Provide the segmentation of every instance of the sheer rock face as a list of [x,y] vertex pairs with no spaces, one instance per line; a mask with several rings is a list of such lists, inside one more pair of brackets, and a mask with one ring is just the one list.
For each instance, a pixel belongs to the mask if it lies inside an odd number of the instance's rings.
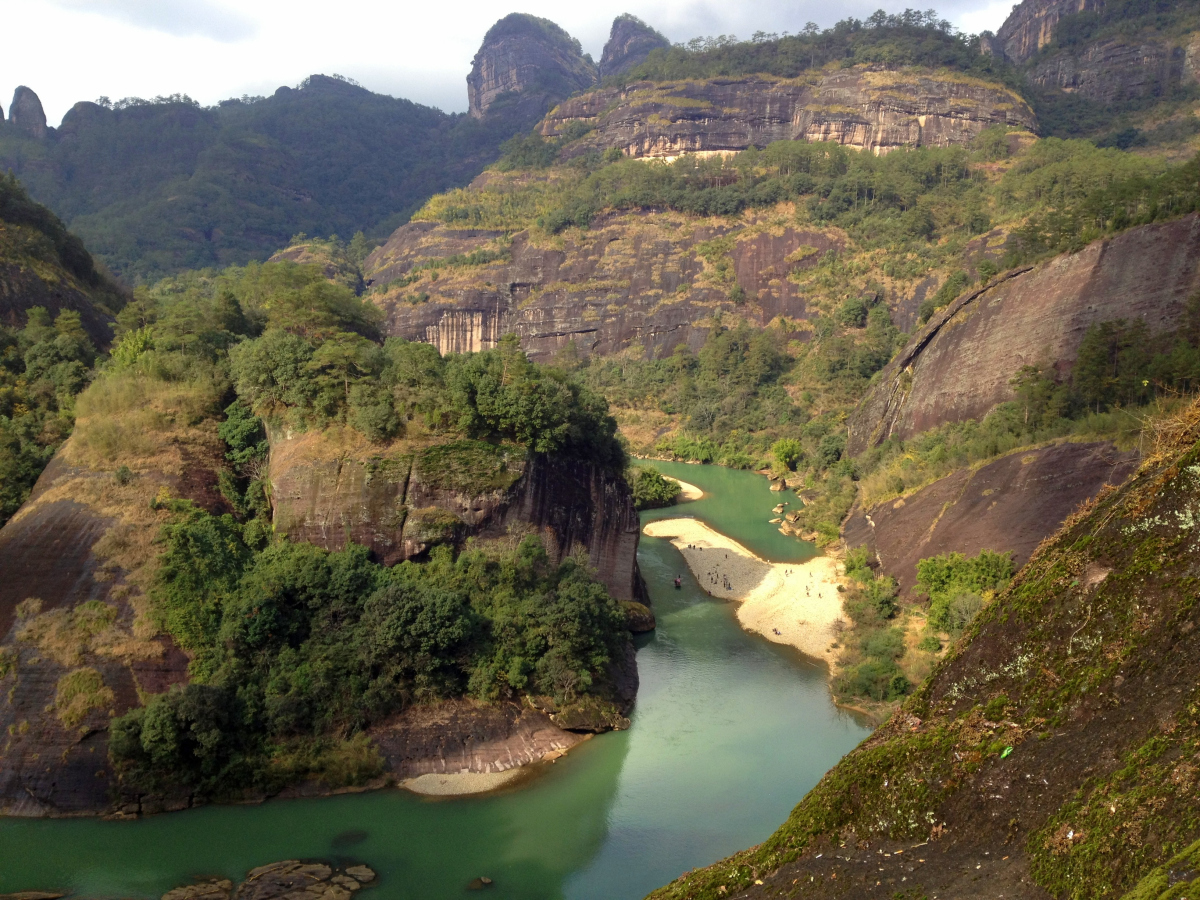
[[1185,74],[1185,49],[1159,41],[1129,42],[1121,40],[1104,40],[1087,45],[1075,53],[1061,52],[1037,65],[1029,75],[1031,81],[1045,88],[1057,88],[1069,92],[1076,92],[1092,100],[1108,104],[1124,100],[1162,95],[1181,82]]
[[471,72],[467,77],[469,108],[472,117],[481,118],[498,99],[507,94],[519,95],[515,102],[519,113],[531,112],[539,116],[556,102],[579,90],[587,89],[596,83],[597,75],[596,65],[582,55],[580,44],[553,22],[527,15],[515,13],[500,20],[490,29],[474,59]]
[[[587,231],[565,236],[556,247],[537,246],[525,231],[512,236],[508,260],[488,265],[445,269],[436,282],[384,293],[377,301],[386,314],[388,334],[435,344],[442,353],[487,350],[505,333],[516,333],[530,358],[546,362],[572,343],[581,356],[616,353],[636,345],[649,357],[669,356],[680,343],[699,351],[716,311],[737,316],[764,327],[777,316],[808,317],[807,302],[788,274],[818,264],[825,252],[842,248],[838,232],[789,227],[757,229],[694,221],[683,214],[634,212],[597,215]],[[488,247],[498,232],[457,230],[431,222],[413,222],[403,226],[367,260],[366,273],[377,285],[401,278],[420,262]],[[711,266],[697,252],[697,245],[722,237],[732,237],[727,280],[714,277]],[[412,303],[413,291],[436,291],[423,302]],[[730,295],[740,286],[745,298],[739,305]]]
[[670,42],[661,34],[641,21],[631,16],[622,16],[614,20],[609,39],[604,48],[599,66],[599,76],[603,78],[627,71],[641,64],[652,50],[670,47]]
[[1138,467],[1137,452],[1121,452],[1108,442],[1059,444],[1004,456],[977,469],[964,468],[908,496],[853,511],[843,529],[849,547],[865,546],[882,571],[896,578],[903,594],[915,586],[918,560],[955,551],[972,557],[984,549],[1011,553],[1018,568],[1025,563],[1042,540],[1056,532],[1068,515],[1107,485],[1119,485]]
[[1009,382],[1022,365],[1049,366],[1062,378],[1072,369],[1081,340],[1090,324],[1117,319],[1143,319],[1152,334],[1174,329],[1183,319],[1187,297],[1200,287],[1200,215],[1193,214],[1171,222],[1143,226],[1091,244],[1078,253],[1059,256],[1033,269],[1016,270],[956,299],[915,335],[906,348],[889,364],[856,409],[849,422],[848,453],[857,454],[892,436],[903,439],[946,423],[982,418],[996,405],[1015,397]]
[[966,145],[987,126],[1001,124],[1033,129],[1037,122],[1030,108],[1017,94],[1001,86],[950,74],[919,74],[858,67],[789,80],[757,76],[663,83],[639,82],[620,88],[601,89],[564,102],[542,121],[543,136],[558,136],[573,122],[582,122],[595,130],[563,151],[566,157],[616,147],[633,158],[674,158],[682,154],[732,152],[781,140],[829,141],[882,154],[897,147]]
[[[0,816],[44,817],[101,813],[111,804],[107,730],[110,717],[140,705],[143,693],[160,693],[187,680],[188,657],[164,635],[135,653],[82,651],[73,660],[17,637],[23,623],[16,615],[18,605],[31,598],[40,599],[42,615],[69,612],[92,600],[116,607],[116,627],[128,635],[134,616],[126,572],[101,552],[106,538],[109,548],[140,539],[99,507],[97,495],[111,506],[123,503],[110,471],[96,471],[67,464],[65,447],[41,475],[29,500],[0,531],[0,652],[11,665],[0,667],[0,691],[8,700],[0,705],[0,732],[7,736],[0,761]],[[128,490],[129,502],[146,503],[158,484],[212,512],[225,512],[216,489],[216,471],[224,462],[218,451],[208,456],[190,456],[184,478],[157,472],[140,473]],[[70,727],[55,712],[60,678],[82,667],[94,669],[111,695],[109,702],[91,709]],[[181,795],[154,809],[186,808],[189,798]],[[148,486],[139,494],[137,484]]]
[[516,530],[542,533],[556,562],[581,547],[613,597],[624,600],[639,600],[645,595],[636,559],[640,527],[628,486],[620,476],[589,463],[542,455],[527,456],[520,447],[502,448],[485,472],[477,457],[454,449],[460,445],[410,445],[400,442],[385,450],[369,447],[330,453],[322,434],[309,433],[301,435],[272,434],[271,472],[275,527],[293,539],[336,550],[352,541],[370,549],[378,560],[387,565],[425,554],[434,544],[460,544],[467,536],[498,537]]
[[1010,14],[998,31],[996,36],[1006,57],[1015,62],[1022,63],[1029,59],[1051,40],[1056,25],[1063,16],[1097,10],[1103,5],[1103,0],[1023,0]]
[[10,121],[33,137],[39,139],[45,138],[48,134],[47,121],[41,102],[36,93],[26,86],[18,86],[15,92],[9,113]]

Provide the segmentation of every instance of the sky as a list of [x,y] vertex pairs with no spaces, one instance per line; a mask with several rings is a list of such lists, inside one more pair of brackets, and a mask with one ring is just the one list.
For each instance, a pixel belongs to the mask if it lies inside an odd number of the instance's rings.
[[[0,59],[0,102],[7,108],[14,89],[23,83],[39,95],[52,126],[79,100],[185,93],[206,106],[230,97],[268,95],[281,85],[295,86],[311,73],[341,74],[372,90],[458,113],[466,109],[465,78],[484,34],[493,22],[511,12],[524,12],[552,19],[581,41],[584,49],[598,61],[614,16],[632,12],[676,42],[707,35],[732,34],[746,39],[755,32],[797,32],[810,20],[825,28],[848,16],[864,18],[879,6],[896,13],[909,4],[872,0],[736,0],[591,0],[587,3],[564,3],[559,0],[518,0],[518,6],[501,6],[480,0],[417,2],[413,0],[241,0],[20,0],[7,6],[0,24],[6,40]],[[997,29],[1011,8],[1012,0],[945,0],[934,8],[967,34]]]

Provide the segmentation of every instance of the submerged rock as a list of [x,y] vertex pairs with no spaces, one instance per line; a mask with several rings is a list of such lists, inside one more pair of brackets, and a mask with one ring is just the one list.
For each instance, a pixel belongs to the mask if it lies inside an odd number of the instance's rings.
[[[307,900],[344,900],[376,878],[375,872],[365,865],[352,865],[341,872],[324,863],[287,860],[262,866],[251,870],[244,881],[235,889],[232,882],[226,879],[213,879],[177,888],[164,894],[162,900],[265,900],[277,898],[303,898]],[[21,895],[21,900],[51,900],[63,895],[57,894],[43,894],[36,897]]]

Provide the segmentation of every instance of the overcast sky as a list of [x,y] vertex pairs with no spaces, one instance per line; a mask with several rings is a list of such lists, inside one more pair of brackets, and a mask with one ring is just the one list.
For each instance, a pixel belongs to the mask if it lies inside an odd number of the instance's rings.
[[[512,11],[526,12],[552,19],[579,39],[597,61],[615,15],[630,11],[678,42],[705,35],[797,31],[810,19],[824,28],[847,16],[866,17],[880,2],[802,0],[594,0],[588,4],[525,0],[511,7],[472,0],[417,2],[413,0],[323,0],[93,0],[21,0],[7,5],[0,23],[5,40],[0,59],[0,100],[6,107],[16,86],[23,83],[38,93],[53,126],[77,100],[186,93],[206,106],[232,96],[269,94],[283,84],[294,85],[313,72],[349,76],[372,90],[453,111],[466,110],[465,77],[485,32],[495,20]],[[1013,0],[947,0],[936,7],[941,15],[969,34],[999,28]],[[893,13],[908,4],[887,2],[882,7]]]

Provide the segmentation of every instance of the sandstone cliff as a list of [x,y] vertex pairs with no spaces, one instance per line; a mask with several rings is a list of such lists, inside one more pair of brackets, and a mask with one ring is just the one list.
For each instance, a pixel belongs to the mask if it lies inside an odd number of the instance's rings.
[[947,71],[923,73],[860,66],[831,72],[814,72],[795,80],[756,76],[662,83],[642,82],[594,91],[560,104],[542,121],[541,134],[557,137],[575,122],[594,129],[564,150],[565,158],[615,146],[630,157],[673,158],[682,154],[737,151],[779,140],[829,141],[882,153],[897,147],[966,145],[983,129],[996,123],[1034,129],[1036,120],[1026,102],[1004,87]]
[[664,36],[636,17],[627,14],[618,17],[614,20],[607,43],[604,48],[599,66],[599,77],[604,78],[622,73],[635,67],[645,60],[649,53],[656,49],[669,47],[670,43]]
[[551,21],[522,13],[512,13],[491,26],[475,58],[467,82],[470,115],[480,119],[497,100],[506,95],[517,95],[515,103],[520,111],[540,115],[551,105],[576,91],[592,87],[598,75],[594,63],[583,55],[579,42]]
[[1063,16],[1096,10],[1103,5],[1103,0],[1022,0],[1013,10],[998,30],[996,36],[1008,58],[1018,63],[1026,61],[1052,40],[1056,25]]
[[36,139],[43,139],[48,135],[47,120],[40,99],[34,91],[23,85],[16,88],[9,112],[9,122]]
[[984,549],[1011,553],[1018,567],[1025,563],[1042,540],[1054,533],[1071,513],[1107,485],[1120,485],[1135,469],[1139,460],[1136,452],[1120,452],[1107,442],[1065,443],[1012,453],[977,468],[965,468],[902,498],[853,511],[842,529],[848,547],[865,546],[881,572],[896,578],[903,594],[915,586],[917,562],[922,559],[956,551],[972,557]]
[[[734,313],[764,327],[778,316],[804,318],[808,305],[788,274],[816,265],[826,251],[844,246],[839,231],[745,223],[733,226],[722,220],[697,220],[681,214],[637,212],[598,215],[588,230],[544,246],[522,231],[512,237],[504,258],[488,265],[443,269],[436,279],[375,295],[387,317],[387,333],[434,344],[444,353],[488,349],[505,333],[515,332],[531,357],[544,362],[572,342],[580,354],[611,354],[637,345],[649,356],[669,355],[681,342],[699,350],[716,313]],[[365,264],[367,276],[380,286],[410,273],[416,264],[497,245],[501,232],[454,229],[431,222],[415,222],[401,227]],[[731,238],[727,274],[718,277],[696,248],[719,238]],[[740,286],[746,299],[739,304],[729,297]]]
[[1170,330],[1180,323],[1188,296],[1200,287],[1200,217],[1194,214],[1175,221],[1144,226],[1093,243],[1077,254],[1059,256],[1031,270],[1019,270],[993,280],[988,287],[965,293],[929,321],[885,369],[849,419],[848,453],[856,454],[890,437],[905,438],[945,423],[981,418],[996,405],[1014,397],[1009,381],[1022,365],[1050,366],[1060,376],[1069,375],[1083,334],[1091,324],[1107,320],[1141,318],[1153,334]]
[[340,550],[349,541],[368,547],[384,565],[423,555],[436,544],[458,545],[469,536],[487,538],[528,531],[541,533],[556,562],[580,548],[612,594],[620,600],[639,600],[645,597],[636,558],[640,527],[628,486],[620,476],[589,463],[529,454],[516,445],[495,446],[475,441],[433,442],[399,442],[383,451],[364,443],[352,448],[335,444],[319,433],[272,435],[271,466],[275,528],[293,539]]
[[1035,64],[1028,77],[1034,83],[1044,88],[1055,88],[1080,95],[1107,105],[1129,100],[1163,96],[1183,82],[1185,73],[1185,50],[1169,41],[1149,38],[1139,41],[1108,39],[1088,44],[1074,52],[1061,52]]

